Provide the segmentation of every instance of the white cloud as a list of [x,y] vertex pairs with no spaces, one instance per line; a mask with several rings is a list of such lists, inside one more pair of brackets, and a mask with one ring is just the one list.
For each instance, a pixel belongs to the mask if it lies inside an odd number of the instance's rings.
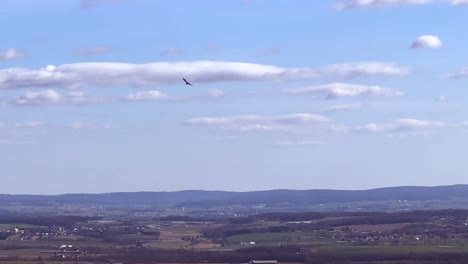
[[224,96],[224,91],[220,89],[212,89],[208,91],[208,92],[196,95],[187,96],[179,97],[172,97],[171,99],[174,101],[179,102],[183,102],[199,100],[207,100],[218,99]]
[[423,135],[435,128],[440,128],[454,126],[445,122],[425,120],[413,119],[398,119],[391,122],[378,124],[374,123],[370,123],[365,125],[359,126],[354,129],[355,132],[378,133],[383,133],[390,137],[403,137],[415,135]]
[[127,100],[134,101],[156,101],[165,100],[169,98],[166,94],[159,92],[161,91],[155,90],[151,90],[149,91],[141,91],[130,94],[126,97]]
[[348,9],[369,8],[376,8],[393,6],[404,5],[420,5],[427,4],[435,2],[434,0],[351,0],[344,2],[334,5],[335,9],[342,10]]
[[64,125],[66,126],[64,127],[75,130],[92,129],[109,129],[113,128],[113,126],[109,124],[100,124],[89,122],[85,122],[77,120],[72,122]]
[[245,115],[225,117],[208,117],[194,118],[186,121],[185,124],[211,127],[229,130],[242,131],[276,131],[287,130],[291,128],[303,126],[314,126],[324,124],[331,121],[326,117],[319,115],[304,113],[295,113],[293,114],[267,116],[269,115]]
[[11,100],[7,102],[8,105],[23,106],[38,106],[42,105],[65,104],[83,104],[87,103],[96,102],[97,100],[92,98],[86,97],[83,92],[79,91],[73,91],[66,93],[68,94],[63,95],[56,91],[52,89],[45,90],[34,92],[28,92]]
[[224,91],[220,89],[212,89],[210,90],[209,90],[207,95],[210,97],[215,98],[220,97],[224,95]]
[[160,52],[160,56],[174,56],[182,54],[182,50],[178,48],[170,48],[170,49]]
[[325,109],[325,112],[333,112],[350,111],[360,109],[363,107],[361,104],[340,104],[338,105],[333,105]]
[[410,47],[410,48],[415,49],[434,49],[442,47],[443,44],[439,37],[432,35],[424,35],[419,37],[414,41],[413,41]]
[[435,97],[435,101],[440,102],[444,102],[448,100],[448,98],[446,96],[442,95],[440,97],[439,95],[436,99]]
[[325,98],[330,99],[341,97],[371,96],[381,96],[385,97],[400,96],[404,94],[400,92],[392,89],[390,89],[377,86],[370,86],[353,84],[343,83],[331,83],[327,84],[296,89],[287,89],[283,91],[287,93],[299,95],[306,94],[324,96]]
[[279,148],[299,147],[308,146],[315,146],[322,145],[326,144],[326,143],[322,141],[306,140],[301,140],[299,141],[280,141],[273,144],[274,147]]
[[0,128],[35,128],[45,126],[45,122],[39,121],[27,121],[23,122],[19,122],[15,123],[7,122],[0,122]]
[[99,4],[114,4],[122,1],[124,0],[81,0],[80,6],[81,10],[88,10],[94,8]]
[[468,5],[468,0],[449,0],[449,2],[453,5]]
[[6,50],[0,51],[0,61],[7,61],[20,59],[24,57],[25,55],[26,54],[22,51],[17,49],[11,48]]
[[81,129],[89,127],[90,125],[86,123],[79,121],[74,121],[70,123],[65,125],[67,128],[76,129]]
[[328,131],[332,132],[341,133],[348,133],[354,130],[350,127],[346,125],[336,124],[334,124],[328,127]]
[[45,123],[41,121],[28,121],[26,122],[16,123],[15,122],[14,127],[19,128],[36,128],[41,127],[45,125]]
[[334,5],[334,8],[338,10],[356,9],[367,8],[379,8],[396,6],[413,5],[422,5],[436,3],[444,3],[456,6],[461,5],[468,5],[468,0],[348,0]]
[[83,92],[79,91],[71,91],[67,93],[66,94],[64,97],[63,103],[80,104],[84,104],[100,102],[102,100],[99,98],[95,98],[86,96]]
[[446,76],[446,77],[450,79],[457,79],[468,78],[468,67],[464,67],[453,73]]
[[54,104],[62,102],[63,98],[62,97],[59,93],[54,90],[50,89],[46,90],[37,92],[28,92],[20,96],[13,99],[13,100],[9,101],[9,104],[18,105],[35,105]]
[[81,49],[74,52],[77,55],[82,57],[86,57],[95,55],[109,53],[113,51],[113,49],[112,47],[104,46],[96,46],[96,47],[84,49]]
[[406,67],[402,67],[392,63],[376,62],[363,62],[359,63],[346,63],[330,65],[325,67],[320,70],[320,73],[324,75],[329,75],[336,76],[347,79],[351,79],[364,76],[394,76],[405,75],[409,74],[410,70]]
[[158,90],[142,91],[137,92],[127,95],[125,99],[131,101],[155,101],[178,102],[184,102],[197,100],[214,99],[224,96],[224,91],[220,89],[210,89],[207,93],[195,95],[178,97],[176,96],[170,96],[159,91]]
[[85,86],[102,87],[131,85],[136,86],[168,84],[183,84],[182,78],[185,77],[196,83],[230,82],[239,81],[291,81],[312,79],[322,76],[328,76],[346,78],[351,78],[367,76],[395,76],[408,74],[409,69],[386,63],[353,63],[330,65],[321,69],[305,68],[287,68],[268,65],[234,62],[210,61],[195,61],[193,62],[159,62],[142,64],[95,62],[65,64],[57,66],[51,65],[36,70],[21,68],[9,68],[0,70],[0,89],[30,88],[45,87],[58,87],[75,88]]

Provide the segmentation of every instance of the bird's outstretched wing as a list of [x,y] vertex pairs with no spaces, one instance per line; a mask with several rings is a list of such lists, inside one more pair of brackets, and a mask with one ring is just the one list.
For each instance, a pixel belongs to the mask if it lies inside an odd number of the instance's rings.
[[193,85],[184,78],[183,79],[186,85],[191,85],[191,86]]

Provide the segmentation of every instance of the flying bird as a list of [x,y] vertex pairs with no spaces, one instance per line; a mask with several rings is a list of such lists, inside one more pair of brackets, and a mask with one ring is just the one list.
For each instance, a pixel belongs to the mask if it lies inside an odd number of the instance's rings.
[[183,79],[186,85],[188,85],[192,86],[193,85],[184,78]]

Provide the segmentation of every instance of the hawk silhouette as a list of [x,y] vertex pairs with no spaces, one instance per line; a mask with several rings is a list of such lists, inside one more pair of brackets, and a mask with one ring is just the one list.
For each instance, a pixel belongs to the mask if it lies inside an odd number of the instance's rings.
[[184,78],[183,79],[186,85],[188,85],[192,86],[193,85]]

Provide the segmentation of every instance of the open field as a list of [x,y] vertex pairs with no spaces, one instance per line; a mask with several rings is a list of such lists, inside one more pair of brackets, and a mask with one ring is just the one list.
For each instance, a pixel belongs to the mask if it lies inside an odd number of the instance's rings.
[[468,253],[468,246],[460,246],[420,245],[409,245],[407,246],[327,246],[316,248],[317,252],[321,253],[330,254],[412,254],[435,253]]
[[14,218],[16,222],[2,224],[0,244],[0,261],[8,261],[12,263],[35,262],[52,262],[60,260],[68,263],[83,261],[98,263],[110,261],[137,263],[203,263],[209,262],[244,263],[252,259],[276,259],[281,262],[311,262],[316,259],[322,261],[329,260],[335,263],[413,263],[430,263],[431,258],[448,258],[458,263],[468,255],[468,212],[459,210],[396,213],[281,213],[262,214],[244,217],[211,219],[183,217],[140,218],[134,219],[88,219],[76,216],[33,218]]

